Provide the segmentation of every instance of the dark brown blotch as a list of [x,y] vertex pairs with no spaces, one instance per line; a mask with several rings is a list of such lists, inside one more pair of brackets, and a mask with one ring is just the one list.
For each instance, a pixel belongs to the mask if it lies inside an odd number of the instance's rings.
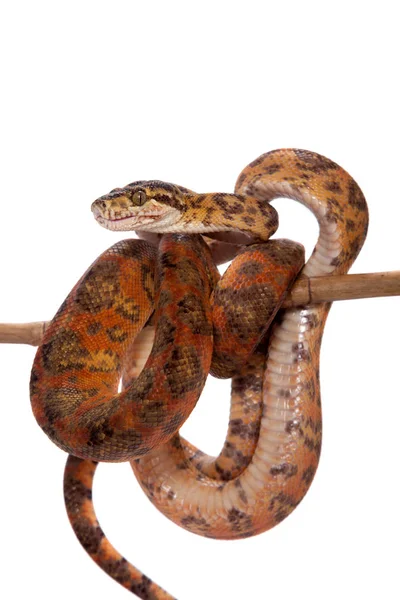
[[342,191],[342,189],[339,183],[335,180],[331,180],[326,183],[325,188],[327,191],[335,193],[341,193]]
[[260,274],[265,270],[262,264],[255,260],[248,260],[242,264],[239,268],[237,272],[240,275],[245,275],[246,277],[253,278]]
[[[135,298],[131,297],[122,297],[116,300],[116,305],[115,309],[116,313],[132,323],[137,323],[140,318],[141,309]],[[153,295],[151,298],[151,303],[153,300]]]
[[143,402],[139,412],[139,417],[141,421],[145,427],[156,428],[163,424],[167,417],[167,407],[164,401],[160,400],[146,399]]
[[244,398],[244,395],[249,392],[260,393],[262,388],[262,377],[253,373],[247,373],[249,374],[241,375],[237,376],[232,379],[232,393]]
[[88,325],[86,330],[88,335],[91,336],[93,336],[97,334],[103,329],[103,325],[101,322],[97,321],[93,321]]
[[111,577],[119,583],[123,584],[129,581],[131,577],[130,573],[129,564],[125,558],[122,557],[118,559],[106,559],[102,560],[101,565],[102,569]]
[[60,328],[53,337],[46,343],[42,345],[40,350],[42,357],[44,368],[51,373],[57,375],[71,369],[81,369],[86,365],[86,360],[89,356],[89,351],[85,348],[81,342],[80,337],[76,332],[65,328]]
[[212,324],[210,319],[208,318],[203,300],[194,294],[188,293],[178,302],[177,316],[180,321],[190,328],[193,333],[208,336],[212,336]]
[[151,265],[146,264],[148,263],[143,263],[141,266],[141,283],[142,287],[146,293],[149,302],[153,304],[154,296],[155,268]]
[[107,349],[97,351],[92,358],[93,359],[91,363],[88,368],[90,372],[95,373],[109,373],[116,372],[120,369],[121,363],[119,354],[109,348],[105,348]]
[[331,160],[321,155],[305,150],[298,149],[294,149],[294,152],[300,161],[303,161],[297,165],[299,168],[304,169],[311,171],[315,173],[320,173],[338,168],[337,164]]
[[193,515],[188,515],[190,516],[183,517],[181,520],[181,524],[189,529],[193,529],[201,531],[206,531],[210,526],[207,522],[205,518],[201,517],[196,517]]
[[296,475],[298,471],[298,469],[297,465],[288,463],[281,463],[283,464],[273,466],[270,470],[270,474],[273,476],[283,475],[285,479],[288,479]]
[[206,376],[202,368],[201,361],[195,348],[191,346],[177,346],[171,351],[171,356],[166,362],[164,369],[169,390],[173,399],[179,398],[190,391],[202,389]]
[[87,519],[79,517],[74,519],[73,528],[75,533],[84,549],[91,555],[96,554],[99,550],[101,543],[105,536],[100,527],[92,525]]
[[259,432],[259,422],[254,422],[246,423],[240,418],[230,420],[229,424],[230,434],[239,436],[242,439],[253,440],[258,438]]
[[193,261],[188,258],[182,258],[179,263],[177,270],[177,276],[181,282],[188,286],[190,285],[199,290],[202,290],[204,286],[204,282],[198,267]]
[[107,335],[112,342],[123,343],[128,337],[128,333],[122,328],[118,325],[116,325],[106,330]]
[[162,315],[157,322],[155,336],[153,345],[152,350],[152,355],[156,356],[174,343],[176,327],[169,318],[168,316]]
[[246,215],[242,217],[242,221],[249,227],[251,227],[255,225],[256,221],[254,218],[248,215]]
[[251,517],[242,511],[241,511],[236,508],[231,508],[227,514],[228,520],[231,525],[232,531],[242,534],[247,533],[251,530],[253,526]]
[[270,511],[274,513],[274,518],[276,523],[280,522],[290,514],[299,503],[291,496],[283,492],[281,492],[273,497],[270,502],[268,508]]
[[[221,454],[226,457],[231,459],[234,463],[236,472],[241,472],[250,462],[252,458],[251,453],[250,455],[246,455],[240,450],[230,441],[226,441]],[[259,430],[259,425],[257,425],[257,430]],[[231,430],[228,434],[231,435]]]
[[66,508],[68,513],[74,515],[79,513],[84,502],[92,499],[92,490],[83,484],[83,482],[72,475],[66,472],[64,483],[64,492]]
[[120,273],[120,267],[118,261],[109,259],[94,264],[89,270],[76,290],[75,299],[75,305],[77,310],[91,314],[96,314],[101,311],[112,307],[114,303],[114,299],[120,295],[120,285],[119,281]]
[[243,488],[243,487],[239,478],[237,478],[234,483],[234,485],[238,491],[238,494],[239,498],[243,503],[244,504],[248,504],[248,500],[247,495]]
[[82,389],[82,390],[71,387],[63,387],[59,388],[55,388],[48,391],[45,396],[44,405],[45,414],[50,424],[55,424],[58,420],[72,415],[82,402],[86,400],[95,398],[98,393],[98,388]]
[[351,180],[349,184],[348,199],[350,205],[355,209],[361,211],[366,211],[367,207],[364,195],[358,185],[354,180]]
[[[163,427],[163,433],[168,436],[172,434],[177,432],[185,420],[185,416],[179,411],[171,417],[166,423]],[[175,436],[178,437],[179,440],[179,436]]]
[[153,592],[151,589],[152,584],[152,580],[146,576],[142,575],[141,579],[132,583],[129,590],[143,600],[158,600],[159,596],[158,592]]
[[141,371],[139,376],[129,388],[125,392],[125,401],[132,401],[136,404],[143,403],[149,396],[152,389],[154,385],[155,379],[155,373],[154,368],[149,367]]

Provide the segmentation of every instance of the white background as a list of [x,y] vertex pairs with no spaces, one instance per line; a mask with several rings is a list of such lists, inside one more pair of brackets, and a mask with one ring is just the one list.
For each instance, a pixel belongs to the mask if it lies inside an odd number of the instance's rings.
[[[101,229],[91,217],[90,202],[102,193],[136,179],[156,178],[176,182],[199,191],[231,191],[240,169],[263,152],[280,147],[300,147],[320,152],[344,166],[361,185],[370,206],[370,232],[353,272],[399,270],[399,155],[398,28],[394,2],[292,2],[231,2],[46,1],[1,1],[0,6],[1,82],[1,158],[0,227],[1,274],[0,321],[30,321],[50,318],[82,272],[106,248],[124,236]],[[100,465],[96,479],[95,502],[100,520],[111,541],[128,559],[181,600],[262,598],[312,600],[323,598],[399,598],[398,543],[400,524],[398,496],[399,430],[398,352],[400,331],[398,298],[337,303],[330,312],[322,350],[322,393],[324,412],[324,442],[319,470],[309,493],[296,511],[275,529],[255,538],[232,543],[197,538],[169,522],[152,507],[139,488],[128,465]],[[0,596],[8,599],[31,598],[128,598],[128,593],[106,576],[84,553],[70,528],[63,506],[62,480],[65,457],[37,427],[29,405],[28,384],[34,349],[27,346],[0,346],[1,444],[0,520],[1,542]],[[219,386],[210,384],[183,433],[208,452],[218,452],[225,433],[230,389],[227,381]],[[311,250],[318,230],[312,216],[295,202],[275,202],[281,216],[280,236],[293,237]]]

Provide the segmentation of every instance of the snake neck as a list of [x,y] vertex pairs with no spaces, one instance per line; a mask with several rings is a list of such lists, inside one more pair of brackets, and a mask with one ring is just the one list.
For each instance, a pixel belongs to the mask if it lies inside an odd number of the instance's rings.
[[185,230],[198,233],[205,233],[225,231],[243,233],[255,241],[266,241],[276,230],[278,226],[278,215],[272,206],[256,197],[245,194],[235,194],[215,193],[193,194],[184,195],[184,208],[179,223]]
[[340,274],[347,272],[360,251],[366,236],[368,225],[368,213],[366,201],[360,188],[348,173],[331,160],[312,152],[294,149],[284,149],[266,153],[248,165],[239,176],[235,189],[236,193],[253,195],[262,203],[268,203],[272,200],[281,197],[286,197],[296,200],[309,208],[318,220],[320,229],[318,241],[310,258],[304,268],[302,274],[309,276]]

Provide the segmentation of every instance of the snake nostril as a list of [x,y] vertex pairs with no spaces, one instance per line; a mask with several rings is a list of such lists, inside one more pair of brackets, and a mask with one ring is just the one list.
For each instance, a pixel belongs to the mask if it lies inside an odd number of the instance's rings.
[[108,202],[104,201],[97,200],[92,203],[91,208],[92,212],[96,215],[98,215],[106,211],[107,207],[107,203]]

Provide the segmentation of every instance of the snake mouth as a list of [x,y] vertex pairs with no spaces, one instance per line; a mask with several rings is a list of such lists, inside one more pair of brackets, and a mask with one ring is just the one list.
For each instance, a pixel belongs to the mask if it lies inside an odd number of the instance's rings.
[[95,217],[97,222],[102,226],[110,230],[115,231],[128,231],[138,229],[140,229],[144,226],[148,225],[153,224],[160,218],[159,214],[145,214],[138,216],[134,216],[110,218],[105,218],[99,215]]
[[179,211],[171,207],[159,205],[155,207],[154,203],[152,206],[145,208],[118,211],[112,210],[102,211],[97,206],[93,206],[92,209],[96,221],[104,228],[114,231],[130,231],[134,230],[155,231],[162,228],[164,232],[168,227],[175,223],[180,216]]

